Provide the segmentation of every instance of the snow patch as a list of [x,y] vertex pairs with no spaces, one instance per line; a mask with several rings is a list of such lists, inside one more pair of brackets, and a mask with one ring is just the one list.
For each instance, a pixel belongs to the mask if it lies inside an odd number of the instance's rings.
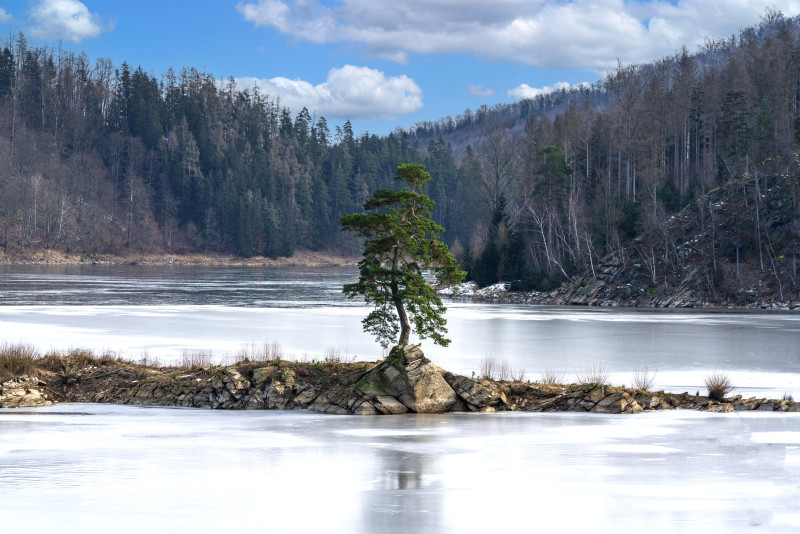
[[497,297],[508,292],[507,285],[505,282],[500,282],[481,289],[474,281],[471,281],[453,286],[447,287],[438,291],[439,295],[448,297],[487,298]]

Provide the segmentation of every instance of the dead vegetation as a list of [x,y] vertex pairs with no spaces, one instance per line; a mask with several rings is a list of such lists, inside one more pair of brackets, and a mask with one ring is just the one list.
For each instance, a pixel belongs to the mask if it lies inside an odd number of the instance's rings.
[[523,382],[525,379],[525,368],[522,366],[517,367],[512,365],[507,359],[500,359],[487,355],[480,361],[480,367],[479,376],[485,379],[503,382]]
[[716,401],[722,401],[734,388],[728,374],[717,372],[709,375],[705,380],[705,384],[707,388],[709,399]]
[[609,375],[602,363],[592,363],[587,365],[575,373],[575,381],[579,384],[586,384],[609,385]]

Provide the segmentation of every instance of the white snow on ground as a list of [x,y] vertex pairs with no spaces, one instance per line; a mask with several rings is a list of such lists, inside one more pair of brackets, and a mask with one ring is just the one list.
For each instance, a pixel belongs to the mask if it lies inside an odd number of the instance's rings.
[[473,298],[473,297],[486,298],[491,298],[508,292],[504,282],[500,282],[484,288],[480,289],[474,280],[453,286],[447,287],[438,291],[439,296]]

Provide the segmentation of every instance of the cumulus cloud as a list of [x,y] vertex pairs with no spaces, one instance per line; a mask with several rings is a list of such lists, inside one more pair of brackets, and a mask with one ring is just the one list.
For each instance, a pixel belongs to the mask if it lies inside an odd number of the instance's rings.
[[10,22],[13,18],[11,15],[2,8],[0,8],[0,23],[6,23]]
[[387,77],[383,72],[371,68],[346,65],[340,68],[334,68],[329,71],[325,82],[315,85],[302,80],[279,77],[267,79],[244,77],[235,79],[241,89],[257,86],[261,92],[280,98],[281,104],[296,112],[305,107],[315,113],[331,117],[372,120],[382,118],[391,118],[418,110],[423,106],[422,90],[412,79],[404,75]]
[[483,97],[481,98],[493,96],[496,92],[490,88],[485,88],[480,85],[474,85],[470,84],[468,87],[469,94],[472,96]]
[[86,5],[78,0],[37,0],[31,7],[29,14],[32,24],[29,31],[32,36],[39,39],[48,40],[60,39],[75,43],[99,36],[102,31],[111,29],[113,25],[99,16],[90,12]]
[[550,93],[564,89],[577,88],[587,88],[591,87],[591,84],[587,82],[583,82],[574,85],[566,82],[557,82],[551,86],[546,86],[538,88],[535,88],[523,83],[517,87],[507,91],[507,95],[517,100],[529,99],[537,97],[537,96]]
[[757,22],[767,7],[774,7],[791,16],[800,11],[800,0],[679,0],[674,4],[667,0],[630,1],[620,0],[407,0],[400,2],[377,2],[373,0],[342,0],[329,6],[315,0],[252,0],[237,4],[237,9],[245,19],[256,26],[272,28],[294,39],[316,43],[355,43],[363,45],[369,53],[403,63],[408,61],[410,54],[469,54],[495,59],[516,61],[540,67],[583,68],[601,71],[614,67],[618,57],[625,63],[643,61],[672,54],[683,44],[693,47],[702,44],[706,37],[725,37]]

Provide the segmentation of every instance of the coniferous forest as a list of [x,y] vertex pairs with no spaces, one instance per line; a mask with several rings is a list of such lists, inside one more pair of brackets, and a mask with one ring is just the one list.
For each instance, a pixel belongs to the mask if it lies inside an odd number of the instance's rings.
[[[699,51],[679,50],[672,56],[643,65],[621,65],[595,84],[565,89],[520,102],[480,108],[385,135],[355,134],[349,122],[333,127],[307,109],[289,110],[271,96],[190,67],[156,76],[143,66],[120,65],[53,47],[32,47],[21,33],[0,44],[0,244],[7,253],[48,248],[75,253],[220,252],[244,256],[290,256],[298,248],[356,254],[359,244],[339,229],[339,215],[357,211],[377,188],[392,188],[398,163],[421,163],[432,176],[426,192],[435,203],[433,218],[447,230],[442,236],[470,277],[483,286],[501,280],[514,281],[520,288],[551,289],[578,273],[592,272],[603,257],[614,252],[646,266],[655,280],[691,265],[708,271],[709,284],[719,288],[741,285],[745,264],[796,289],[796,258],[798,254],[798,126],[800,98],[800,20],[768,10],[759,24],[726,39],[709,40]],[[719,206],[707,201],[709,193],[722,187],[739,193],[735,217],[716,220]],[[687,213],[698,227],[699,243],[686,242]]]

